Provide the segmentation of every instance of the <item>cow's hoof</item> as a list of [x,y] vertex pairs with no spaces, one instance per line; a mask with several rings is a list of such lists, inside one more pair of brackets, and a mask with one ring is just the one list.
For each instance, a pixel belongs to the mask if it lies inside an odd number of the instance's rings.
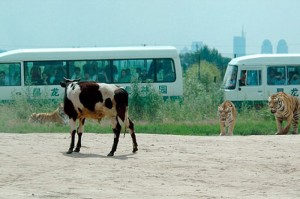
[[138,148],[134,148],[132,152],[135,153],[138,151]]
[[107,156],[114,156],[114,152],[110,152]]
[[70,149],[65,153],[70,154],[74,151],[71,149]]
[[73,151],[76,152],[80,152],[80,150],[81,149],[77,148]]

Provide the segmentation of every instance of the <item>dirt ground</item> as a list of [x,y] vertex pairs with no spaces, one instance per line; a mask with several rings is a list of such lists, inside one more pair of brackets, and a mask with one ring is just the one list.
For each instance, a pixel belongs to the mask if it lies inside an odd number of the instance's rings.
[[138,153],[132,154],[132,147],[130,135],[120,139],[118,150],[113,157],[106,157],[111,148],[113,140],[113,134],[98,134],[88,133],[83,135],[83,146],[80,153],[66,154],[70,140],[69,134],[64,133],[32,134],[12,134],[0,133],[0,198],[11,199],[38,198],[55,199],[68,198],[72,199],[125,198],[131,199],[154,198],[164,199],[221,198],[236,199],[247,198],[251,199],[268,198],[300,198],[300,136],[296,135],[276,136],[244,136],[222,137],[215,136],[207,137],[137,134],[139,149]]

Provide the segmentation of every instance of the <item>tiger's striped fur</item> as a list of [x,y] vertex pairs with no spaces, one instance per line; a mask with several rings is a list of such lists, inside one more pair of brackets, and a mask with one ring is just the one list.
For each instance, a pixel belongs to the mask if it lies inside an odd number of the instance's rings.
[[[271,95],[268,100],[268,105],[270,109],[271,113],[275,115],[276,122],[277,126],[277,130],[276,134],[279,135],[288,133],[291,125],[293,125],[293,134],[297,134],[298,132],[298,125],[300,105],[299,99],[283,92],[278,92],[278,93]],[[283,121],[285,121],[286,119],[287,123],[285,127],[283,129]]]
[[68,118],[64,111],[64,108],[63,103],[60,103],[58,108],[54,111],[50,113],[35,113],[31,114],[31,115],[28,121],[31,123],[40,123],[42,124],[47,123],[55,123],[63,125],[68,123]]
[[226,134],[226,128],[228,128],[228,135],[233,135],[233,132],[236,120],[237,114],[236,108],[235,108],[234,104],[230,101],[224,101],[218,108],[218,113],[220,121],[220,128],[221,132],[220,134],[221,136],[225,136]]

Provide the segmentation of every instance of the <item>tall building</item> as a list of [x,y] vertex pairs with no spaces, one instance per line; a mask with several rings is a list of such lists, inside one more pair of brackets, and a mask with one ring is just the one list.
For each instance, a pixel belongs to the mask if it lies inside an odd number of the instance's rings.
[[285,40],[283,39],[282,39],[278,41],[277,47],[277,51],[278,55],[280,53],[288,53],[288,46]]
[[234,57],[238,57],[246,55],[246,40],[244,32],[244,30],[242,30],[242,32],[241,36],[234,36],[233,39],[233,53]]
[[261,53],[264,54],[272,54],[273,52],[273,47],[271,41],[267,39],[265,39],[262,44],[261,49]]

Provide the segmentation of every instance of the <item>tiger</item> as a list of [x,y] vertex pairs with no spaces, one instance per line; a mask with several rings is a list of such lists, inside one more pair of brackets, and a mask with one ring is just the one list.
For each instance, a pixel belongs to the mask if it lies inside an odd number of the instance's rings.
[[[274,134],[279,135],[288,134],[291,125],[293,125],[293,134],[298,134],[298,127],[300,104],[299,100],[297,97],[287,94],[283,92],[278,92],[278,93],[271,95],[268,99],[268,106],[272,114],[274,114],[276,121],[277,128],[277,132]],[[287,121],[285,126],[283,129],[283,121]]]
[[237,116],[237,111],[235,105],[230,101],[228,100],[224,102],[218,107],[218,113],[220,121],[220,132],[221,130],[220,136],[225,136],[226,134],[226,128],[228,128],[228,135],[232,136],[233,135],[233,131],[234,129]]
[[56,123],[62,125],[63,125],[67,124],[68,120],[68,118],[64,111],[64,107],[63,103],[60,103],[57,109],[54,111],[50,113],[32,113],[28,121],[28,122],[33,123],[42,123],[40,124],[49,123]]

